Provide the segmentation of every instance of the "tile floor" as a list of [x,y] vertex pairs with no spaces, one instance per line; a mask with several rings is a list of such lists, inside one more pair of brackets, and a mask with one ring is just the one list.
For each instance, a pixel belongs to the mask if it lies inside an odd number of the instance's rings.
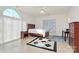
[[[0,46],[0,53],[56,53],[56,52],[54,52],[42,49],[35,47],[27,45],[25,44],[28,42],[29,42],[35,38],[36,37],[34,37],[29,36],[29,37],[24,38],[26,39],[19,39],[5,44],[1,45]],[[57,54],[58,53],[73,53],[73,48],[72,50],[71,46],[69,46],[68,42],[64,42],[64,40],[60,37],[48,37],[51,38],[53,40],[57,41]]]

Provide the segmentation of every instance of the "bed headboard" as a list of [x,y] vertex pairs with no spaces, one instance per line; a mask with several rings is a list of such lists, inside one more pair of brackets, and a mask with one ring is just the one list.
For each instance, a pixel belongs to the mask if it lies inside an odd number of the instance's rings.
[[27,30],[35,28],[35,24],[27,24]]

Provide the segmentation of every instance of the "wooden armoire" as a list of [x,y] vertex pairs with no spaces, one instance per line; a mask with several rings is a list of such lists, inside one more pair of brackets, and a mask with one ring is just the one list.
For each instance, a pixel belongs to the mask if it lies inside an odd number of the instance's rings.
[[74,50],[74,52],[79,53],[79,22],[73,22],[69,24],[70,33],[70,37],[69,42],[72,47]]

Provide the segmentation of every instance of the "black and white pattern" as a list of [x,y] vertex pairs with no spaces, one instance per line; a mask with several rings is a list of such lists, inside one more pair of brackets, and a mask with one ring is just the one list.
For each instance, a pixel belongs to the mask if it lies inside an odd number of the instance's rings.
[[26,44],[32,46],[39,48],[45,49],[51,51],[57,52],[57,42],[55,41],[53,41],[50,39],[38,37],[34,39],[28,43]]

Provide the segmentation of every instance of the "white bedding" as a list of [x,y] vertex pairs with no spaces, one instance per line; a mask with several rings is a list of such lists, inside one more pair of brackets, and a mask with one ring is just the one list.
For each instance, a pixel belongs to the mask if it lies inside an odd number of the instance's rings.
[[44,36],[42,37],[45,37],[45,33],[48,31],[44,29],[29,29],[28,32],[29,33],[41,34]]

